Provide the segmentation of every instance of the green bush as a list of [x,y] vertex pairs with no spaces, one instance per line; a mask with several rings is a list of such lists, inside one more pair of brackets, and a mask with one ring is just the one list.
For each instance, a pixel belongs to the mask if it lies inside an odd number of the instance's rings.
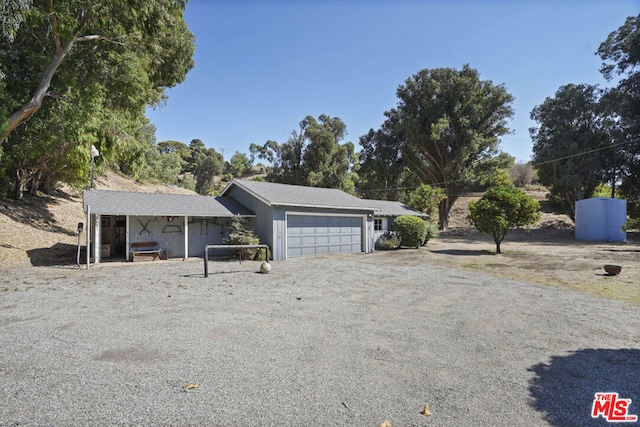
[[426,245],[429,240],[435,239],[438,235],[439,233],[438,224],[433,222],[429,220],[427,220],[426,222],[425,220],[426,230],[426,236],[423,244]]
[[416,248],[423,245],[427,235],[427,226],[425,221],[419,217],[408,215],[403,215],[396,218],[391,228],[392,230],[397,232],[400,234],[401,242],[401,246],[412,247]]
[[375,250],[392,250],[400,248],[401,239],[400,235],[396,232],[392,231],[386,231],[375,241]]
[[[223,243],[230,245],[256,245],[260,243],[258,237],[251,231],[246,229],[242,223],[242,219],[238,216],[233,218],[231,225],[232,230],[227,237],[223,239]],[[255,259],[264,253],[264,249],[239,249],[239,253],[242,259]]]

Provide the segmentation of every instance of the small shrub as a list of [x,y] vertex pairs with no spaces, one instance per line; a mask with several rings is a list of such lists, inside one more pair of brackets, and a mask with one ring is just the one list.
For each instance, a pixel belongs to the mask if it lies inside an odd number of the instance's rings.
[[[251,231],[246,229],[242,223],[242,219],[238,216],[233,218],[231,226],[232,231],[223,240],[224,243],[230,245],[255,245],[259,244],[259,238]],[[263,249],[242,249],[238,251],[243,259],[253,259],[265,252]]]
[[427,227],[425,221],[418,217],[409,215],[403,215],[396,218],[392,226],[392,231],[398,232],[401,238],[401,246],[412,247],[416,248],[423,245],[427,234]]
[[375,250],[394,250],[400,248],[401,239],[400,235],[396,232],[392,231],[386,231],[375,241]]
[[633,218],[631,219],[627,219],[625,223],[622,228],[623,231],[640,230],[640,218]]
[[426,222],[425,220],[426,230],[426,236],[423,245],[426,245],[429,240],[435,239],[438,235],[439,233],[438,224],[428,220]]

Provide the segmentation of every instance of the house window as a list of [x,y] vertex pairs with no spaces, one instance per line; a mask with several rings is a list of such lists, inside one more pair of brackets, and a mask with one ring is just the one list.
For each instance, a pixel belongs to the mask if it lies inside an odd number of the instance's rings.
[[374,219],[374,230],[377,231],[382,231],[383,229],[383,224],[382,219]]

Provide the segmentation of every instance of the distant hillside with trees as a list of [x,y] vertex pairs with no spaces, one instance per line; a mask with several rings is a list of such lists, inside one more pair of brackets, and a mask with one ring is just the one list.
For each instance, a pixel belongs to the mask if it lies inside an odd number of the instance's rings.
[[338,117],[326,115],[303,117],[287,140],[251,144],[246,153],[239,150],[226,159],[205,141],[156,141],[155,130],[145,115],[146,108],[165,102],[165,90],[182,82],[193,65],[195,41],[184,20],[185,1],[163,0],[144,2],[109,0],[97,4],[65,0],[38,3],[29,0],[6,0],[0,7],[3,18],[0,22],[0,196],[20,198],[29,193],[50,192],[59,181],[81,189],[88,184],[92,144],[101,152],[94,160],[97,174],[110,169],[138,181],[172,184],[214,196],[233,178],[262,179],[282,183],[338,188],[365,198],[400,200],[422,210],[433,210],[436,202],[440,228],[447,228],[449,214],[459,196],[472,191],[483,191],[494,185],[526,186],[538,181],[549,189],[550,199],[572,216],[575,201],[607,192],[630,201],[629,212],[634,217],[640,217],[640,16],[630,17],[602,43],[597,52],[602,60],[601,73],[616,85],[606,89],[586,83],[567,83],[530,113],[536,124],[530,131],[534,156],[531,162],[514,164],[514,157],[499,150],[500,138],[509,133],[513,97],[504,85],[482,79],[479,71],[471,67],[421,69],[397,87],[397,103],[385,112],[385,121],[358,139],[359,147],[346,139],[347,125]]

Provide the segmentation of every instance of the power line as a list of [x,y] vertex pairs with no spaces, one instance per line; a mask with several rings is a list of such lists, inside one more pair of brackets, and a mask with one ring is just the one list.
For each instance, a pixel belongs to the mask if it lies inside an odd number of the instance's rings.
[[[568,159],[606,150],[634,142],[640,141],[640,138],[634,138],[634,139],[612,144],[607,146],[582,152],[541,162],[530,165],[534,167],[554,162]],[[391,191],[414,190],[420,187],[411,186],[412,187],[397,187],[381,189],[365,190],[360,189],[359,191],[363,193],[370,192]],[[458,179],[456,180],[450,180],[442,182],[431,183],[430,186],[443,186],[449,183],[463,181],[463,179]]]
[[606,150],[640,140],[640,138],[635,138],[633,139],[613,144],[607,146],[578,153],[546,161],[536,163],[530,165],[533,167],[542,165],[562,160],[564,160],[592,153]]

